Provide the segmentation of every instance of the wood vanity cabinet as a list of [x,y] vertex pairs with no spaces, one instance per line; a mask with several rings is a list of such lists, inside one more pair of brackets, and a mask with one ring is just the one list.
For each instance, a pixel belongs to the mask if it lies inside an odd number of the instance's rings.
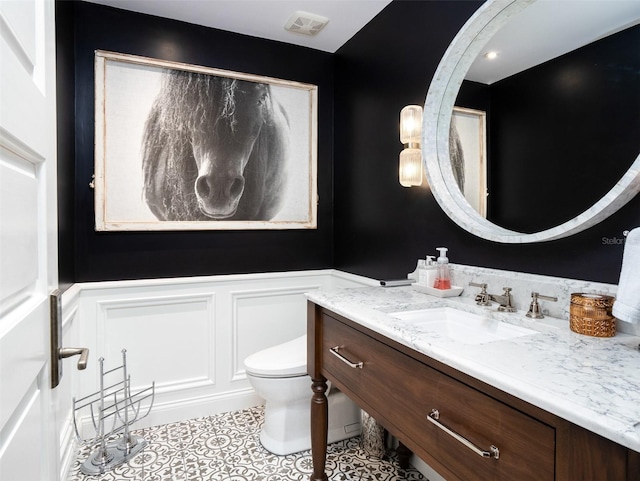
[[312,415],[312,454],[314,466],[313,480],[325,480],[327,401],[324,393],[328,379],[377,420],[404,445],[410,449],[448,480],[537,481],[640,481],[640,454],[601,437],[464,374],[384,336],[310,302],[308,312],[308,369],[313,380]]

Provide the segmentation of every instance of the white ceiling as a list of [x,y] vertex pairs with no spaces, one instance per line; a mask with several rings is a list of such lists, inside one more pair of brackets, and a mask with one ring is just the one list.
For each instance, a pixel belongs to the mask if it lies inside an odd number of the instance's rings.
[[490,39],[483,52],[494,51],[498,52],[498,57],[494,60],[487,60],[481,56],[474,62],[465,78],[486,84],[490,84],[548,60],[552,59],[634,25],[640,23],[640,0],[538,0],[512,19]]
[[[190,23],[272,40],[293,44],[333,53],[345,43],[392,1],[390,0],[84,0],[91,2],[146,14],[175,19]],[[314,38],[284,30],[285,24],[296,11],[302,11],[330,18],[328,23]]]
[[[243,34],[302,46],[333,53],[338,49],[389,4],[392,0],[84,0],[91,2]],[[513,19],[491,39],[485,50],[499,51],[498,59],[490,62],[480,58],[472,66],[466,78],[488,84],[573,50],[605,36],[640,22],[640,0],[538,0],[521,14]],[[288,32],[283,26],[297,10],[329,18],[328,24],[314,37]]]

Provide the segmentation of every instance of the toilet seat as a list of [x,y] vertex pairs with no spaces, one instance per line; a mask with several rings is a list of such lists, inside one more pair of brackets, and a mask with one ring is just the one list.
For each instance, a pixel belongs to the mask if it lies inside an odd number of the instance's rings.
[[307,375],[307,345],[306,347],[307,335],[303,336],[273,347],[262,350],[247,357],[244,361],[245,370],[247,374],[258,377],[277,378],[295,377]]
[[[260,441],[264,448],[277,455],[285,455],[311,449],[310,417],[311,409],[312,379],[307,373],[307,335],[303,336],[273,347],[262,350],[247,357],[244,362],[247,378],[254,391],[265,402],[264,421],[260,433]],[[360,408],[342,392],[332,388],[327,380],[326,393],[328,408],[327,439],[329,444],[360,434]]]

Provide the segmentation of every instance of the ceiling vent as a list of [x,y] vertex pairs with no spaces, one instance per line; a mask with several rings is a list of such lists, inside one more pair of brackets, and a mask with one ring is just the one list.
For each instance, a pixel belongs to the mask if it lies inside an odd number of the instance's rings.
[[322,30],[329,21],[328,18],[318,15],[301,11],[296,11],[289,19],[285,25],[285,29],[291,32],[309,36],[314,36]]

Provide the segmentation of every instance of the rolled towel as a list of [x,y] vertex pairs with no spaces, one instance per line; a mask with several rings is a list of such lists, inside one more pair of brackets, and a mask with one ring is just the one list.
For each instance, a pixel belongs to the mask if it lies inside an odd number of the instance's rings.
[[619,283],[616,298],[612,310],[612,315],[623,321],[634,323],[640,322],[640,228],[635,228],[627,235],[623,255],[623,259]]

